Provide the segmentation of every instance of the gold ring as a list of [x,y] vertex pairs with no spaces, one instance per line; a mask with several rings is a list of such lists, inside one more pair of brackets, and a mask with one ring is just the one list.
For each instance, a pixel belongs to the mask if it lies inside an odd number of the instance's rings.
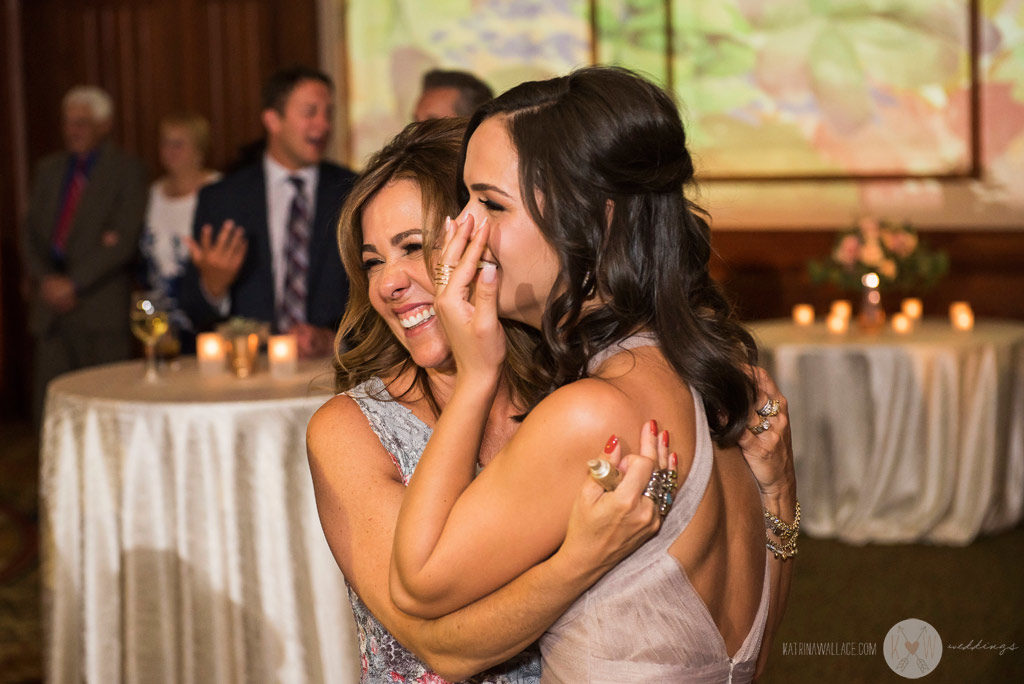
[[448,284],[450,276],[455,267],[445,264],[440,264],[435,266],[434,279],[435,286],[439,288],[446,286]]
[[755,412],[763,417],[772,417],[778,415],[781,405],[779,400],[773,398],[767,400],[764,406],[763,406]]
[[748,426],[748,429],[755,435],[759,435],[764,432],[770,428],[770,422],[768,417],[764,417],[762,421],[758,424],[752,426]]

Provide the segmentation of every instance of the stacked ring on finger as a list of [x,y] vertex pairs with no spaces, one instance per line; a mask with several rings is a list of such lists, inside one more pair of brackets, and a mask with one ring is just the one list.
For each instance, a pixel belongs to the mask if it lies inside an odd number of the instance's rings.
[[773,417],[779,414],[781,404],[779,400],[775,398],[771,398],[766,401],[765,405],[756,411],[757,414],[763,417]]
[[771,424],[769,419],[766,415],[761,422],[757,424],[752,426],[748,426],[748,429],[755,435],[759,435],[768,430]]
[[434,282],[435,286],[440,287],[446,286],[448,284],[451,273],[453,272],[455,267],[447,264],[438,264],[434,270]]
[[663,519],[670,510],[674,500],[674,493],[677,487],[677,471],[668,469],[658,469],[653,472],[643,494],[653,501],[658,512]]

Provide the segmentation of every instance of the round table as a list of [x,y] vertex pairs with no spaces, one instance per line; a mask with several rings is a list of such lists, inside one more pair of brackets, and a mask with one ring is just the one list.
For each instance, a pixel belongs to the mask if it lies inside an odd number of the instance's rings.
[[264,372],[245,379],[199,376],[194,358],[183,358],[152,383],[143,381],[143,363],[136,361],[91,368],[59,377],[48,388],[41,449],[42,555],[47,679],[51,682],[356,682],[360,673],[354,627],[341,573],[331,554],[319,524],[305,452],[305,427],[311,415],[331,394],[331,372],[327,362],[303,363],[294,377],[277,379]]
[[795,460],[805,530],[811,535],[834,537],[853,543],[882,542],[888,543],[927,542],[962,546],[980,534],[1001,531],[1020,522],[1024,508],[1024,322],[981,320],[970,332],[954,331],[946,320],[925,320],[910,334],[898,334],[888,329],[872,334],[856,332],[834,336],[821,324],[804,328],[787,321],[763,321],[750,326],[762,350],[762,360],[789,401]]

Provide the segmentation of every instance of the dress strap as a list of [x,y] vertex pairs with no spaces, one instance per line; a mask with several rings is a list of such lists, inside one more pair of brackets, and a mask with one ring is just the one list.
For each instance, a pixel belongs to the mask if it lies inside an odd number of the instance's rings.
[[374,377],[346,392],[357,404],[384,448],[392,455],[402,474],[403,480],[407,482],[416,466],[432,430],[409,409],[393,398],[380,378]]
[[705,493],[711,477],[714,454],[713,447],[702,398],[698,392],[690,387],[694,405],[695,421],[695,447],[693,460],[689,472],[677,491],[675,501],[660,530],[658,538],[664,537],[671,543],[686,527],[694,515]]
[[591,374],[610,357],[621,352],[643,346],[658,346],[658,339],[655,333],[651,332],[641,332],[629,336],[611,344],[595,354],[590,360],[587,365],[587,373]]

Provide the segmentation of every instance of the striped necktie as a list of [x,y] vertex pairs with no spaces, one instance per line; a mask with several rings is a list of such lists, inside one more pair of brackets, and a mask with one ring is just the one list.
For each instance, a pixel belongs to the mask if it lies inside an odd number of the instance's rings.
[[306,321],[306,305],[310,228],[310,207],[304,192],[305,181],[299,176],[291,176],[288,180],[296,189],[289,209],[285,253],[285,275],[282,297],[278,311],[278,330],[285,333],[295,325]]

